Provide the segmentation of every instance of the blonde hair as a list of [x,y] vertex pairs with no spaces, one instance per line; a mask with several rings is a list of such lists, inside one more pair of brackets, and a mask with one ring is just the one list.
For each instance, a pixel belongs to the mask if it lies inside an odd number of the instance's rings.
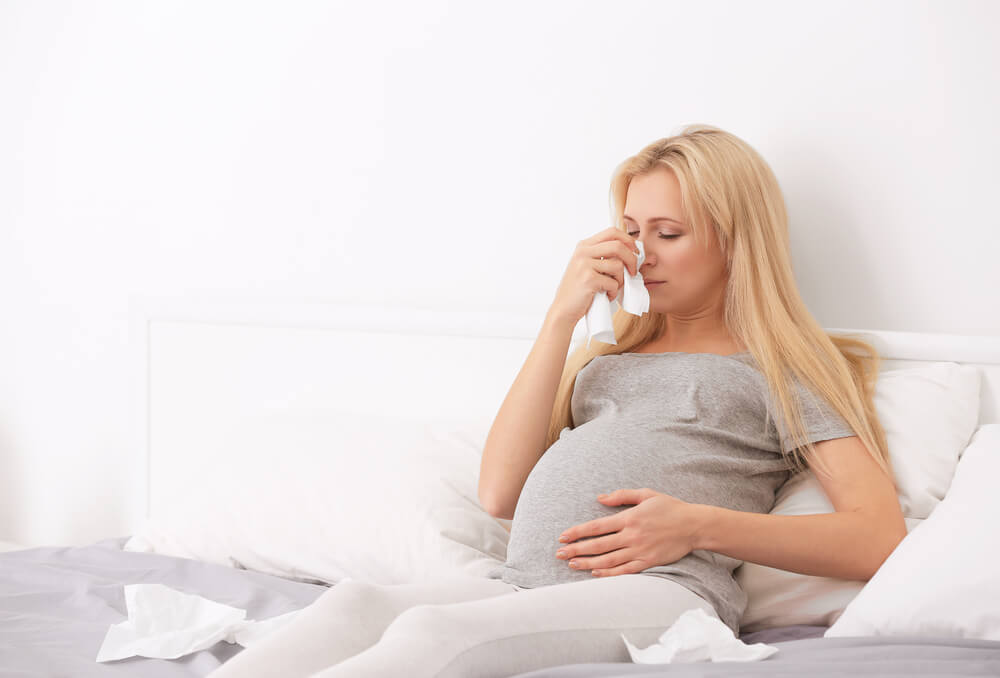
[[[772,394],[769,402],[779,404],[792,447],[780,450],[798,472],[808,468],[802,449],[812,453],[815,445],[807,440],[791,376],[812,390],[842,416],[889,478],[894,479],[885,436],[872,400],[881,359],[872,345],[857,338],[827,334],[808,311],[797,290],[791,263],[786,209],[780,187],[770,167],[754,148],[734,135],[709,125],[688,125],[680,134],[657,140],[622,162],[613,173],[610,191],[613,226],[626,231],[623,218],[628,186],[633,178],[661,168],[669,168],[679,181],[683,214],[698,244],[715,237],[726,260],[725,323],[729,332],[752,355]],[[545,450],[558,439],[563,427],[573,427],[571,401],[577,373],[596,356],[629,352],[662,336],[666,329],[666,315],[650,312],[637,317],[620,309],[614,314],[613,324],[617,345],[598,342],[580,346],[567,357],[545,443]]]

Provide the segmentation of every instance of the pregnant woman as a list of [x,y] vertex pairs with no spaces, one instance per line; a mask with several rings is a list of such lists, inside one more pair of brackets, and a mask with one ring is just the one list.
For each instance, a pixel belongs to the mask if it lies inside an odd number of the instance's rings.
[[[577,244],[537,339],[496,416],[484,446],[478,494],[484,508],[498,518],[513,519],[506,561],[487,577],[464,576],[404,585],[377,585],[351,579],[334,585],[290,623],[212,672],[214,678],[258,677],[371,678],[401,675],[413,677],[505,677],[561,664],[632,661],[623,638],[639,648],[653,643],[683,612],[697,608],[717,617],[736,634],[748,599],[732,575],[744,560],[810,575],[868,580],[906,534],[882,429],[872,400],[879,355],[863,340],[827,335],[801,301],[792,273],[786,212],[778,183],[765,161],[745,141],[714,127],[699,125],[649,145],[617,167],[611,183],[615,225]],[[616,299],[627,275],[642,274],[650,299],[649,312],[637,317],[620,309],[613,318],[616,345],[594,341],[567,356],[573,330],[599,292]],[[815,472],[836,512],[801,516],[769,515],[777,490],[793,473],[808,467]],[[636,239],[646,255],[638,272]]]

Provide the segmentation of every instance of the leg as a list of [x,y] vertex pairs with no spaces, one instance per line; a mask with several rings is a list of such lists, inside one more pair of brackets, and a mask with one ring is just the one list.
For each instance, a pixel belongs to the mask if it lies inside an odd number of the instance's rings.
[[402,674],[412,678],[500,678],[556,665],[591,662],[632,662],[620,633],[639,648],[652,644],[685,611],[698,607],[717,617],[711,604],[682,585],[668,579],[640,574],[628,574],[516,591],[516,594],[448,604],[417,605],[403,612],[389,625],[379,642],[347,660],[318,673],[310,678],[375,678]]
[[350,579],[336,584],[300,612],[294,619],[253,646],[243,650],[210,674],[211,678],[301,678],[342,661],[366,649],[378,641],[383,632],[400,613],[415,605],[466,601],[518,592],[515,587],[500,580],[477,577],[449,575],[437,581],[395,585],[381,585]]

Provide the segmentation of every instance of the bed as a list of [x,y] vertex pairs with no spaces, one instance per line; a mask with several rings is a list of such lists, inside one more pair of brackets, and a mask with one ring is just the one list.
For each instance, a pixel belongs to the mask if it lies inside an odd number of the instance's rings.
[[[147,299],[135,299],[132,307],[133,425],[136,462],[133,528],[127,533],[82,546],[0,547],[0,673],[4,676],[205,676],[244,648],[225,641],[171,660],[137,656],[107,662],[94,661],[109,626],[126,620],[125,584],[157,583],[247,610],[247,619],[264,619],[301,609],[347,577],[395,584],[451,571],[486,576],[504,557],[510,522],[487,515],[475,496],[480,451],[494,415],[537,335],[543,316],[508,312],[420,310],[326,304]],[[634,663],[572,664],[519,674],[519,678],[540,676],[867,675],[1000,675],[1000,591],[988,557],[998,553],[993,519],[1000,515],[984,484],[1000,458],[1000,338],[828,328],[831,333],[858,336],[874,344],[883,358],[877,403],[903,489],[901,500],[910,534],[869,583],[810,577],[745,563],[734,574],[750,596],[739,639],[772,645],[780,651],[761,661],[647,665]],[[809,471],[789,479],[771,511],[802,515],[833,510]],[[367,498],[373,482],[390,498],[373,506]],[[946,538],[949,556],[929,566],[926,553],[941,553]],[[950,572],[947,586],[927,584]]]

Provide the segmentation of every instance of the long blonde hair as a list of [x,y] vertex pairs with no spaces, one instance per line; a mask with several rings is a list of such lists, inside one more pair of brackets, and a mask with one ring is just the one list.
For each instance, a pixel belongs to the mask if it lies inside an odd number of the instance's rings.
[[[881,359],[872,345],[856,337],[828,335],[808,311],[797,290],[790,255],[786,206],[778,183],[770,167],[755,149],[734,135],[709,125],[689,125],[679,134],[653,142],[618,165],[613,174],[610,191],[613,226],[626,231],[623,218],[628,186],[633,178],[666,166],[679,182],[683,214],[697,241],[715,237],[726,260],[728,280],[725,292],[725,322],[729,333],[749,351],[766,379],[772,403],[778,402],[793,448],[781,450],[798,473],[808,467],[802,450],[814,451],[806,437],[791,375],[829,403],[847,422],[888,477],[894,479],[885,436],[872,400]],[[665,314],[649,312],[637,317],[620,309],[612,317],[617,345],[597,342],[581,346],[569,355],[564,366],[544,449],[555,443],[564,427],[573,427],[571,401],[577,373],[596,356],[629,352],[663,335],[667,327]],[[829,476],[829,470],[819,461],[820,468]]]

